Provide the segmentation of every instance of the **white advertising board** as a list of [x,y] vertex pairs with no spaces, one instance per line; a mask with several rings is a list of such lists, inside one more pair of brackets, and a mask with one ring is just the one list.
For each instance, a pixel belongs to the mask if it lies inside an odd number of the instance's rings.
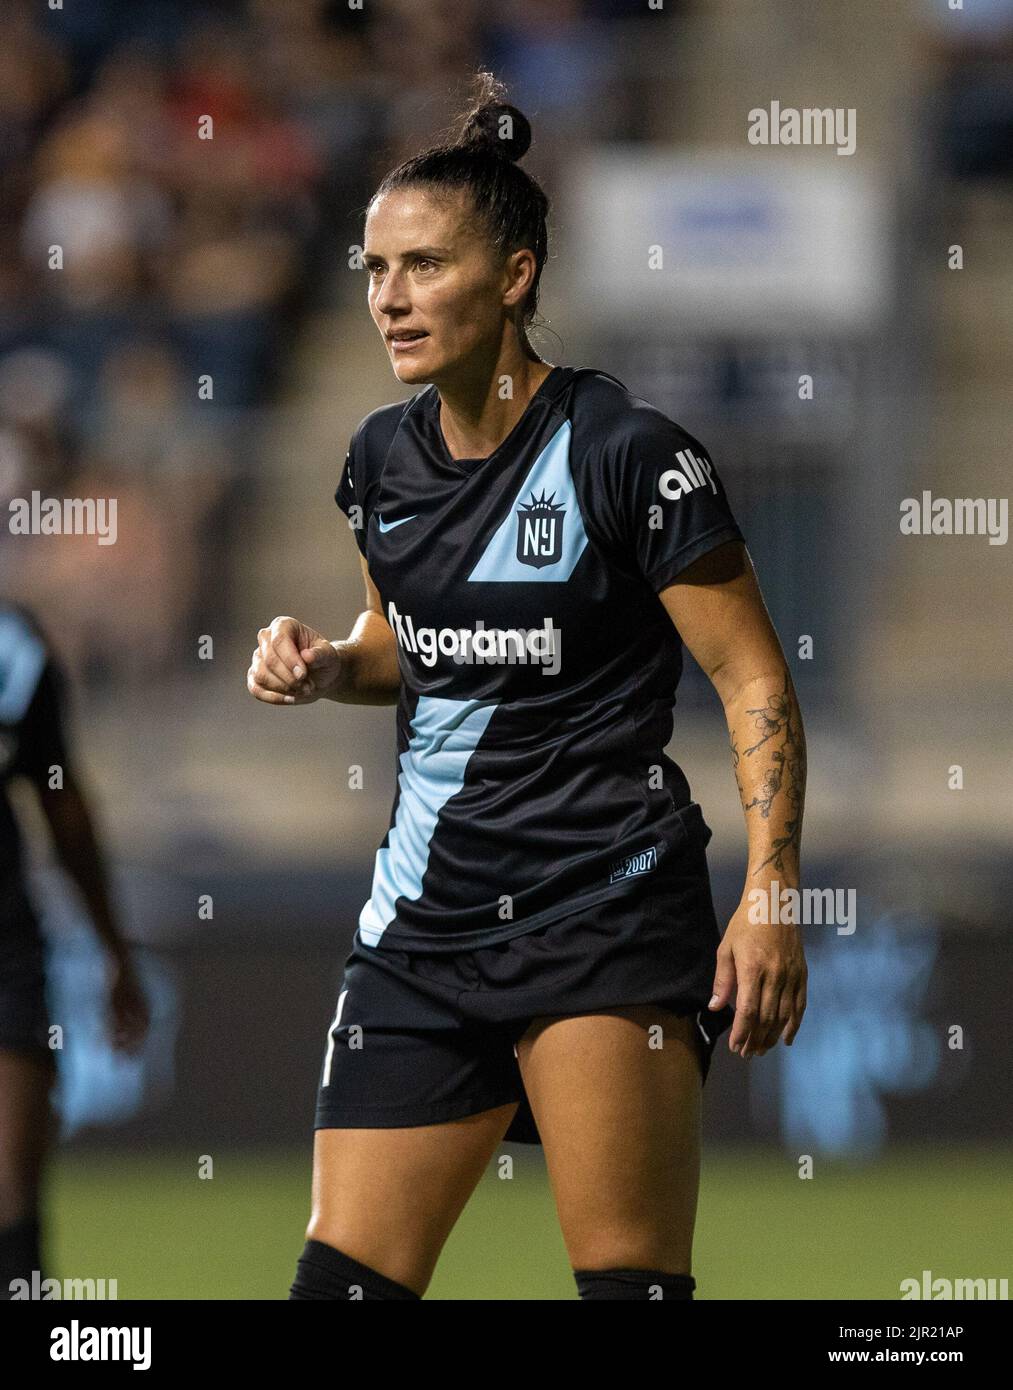
[[621,322],[628,330],[639,317],[651,325],[715,331],[869,331],[888,307],[891,250],[886,204],[875,180],[850,161],[806,151],[708,152],[678,155],[631,145],[606,147],[580,159],[563,196],[563,239],[553,283],[565,300],[566,313],[590,325]]

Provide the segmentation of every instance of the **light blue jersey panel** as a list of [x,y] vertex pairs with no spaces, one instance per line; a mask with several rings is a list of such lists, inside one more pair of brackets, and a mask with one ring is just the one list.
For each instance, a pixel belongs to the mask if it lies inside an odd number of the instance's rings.
[[[569,462],[572,427],[567,420],[536,458],[501,525],[496,530],[476,566],[468,577],[470,581],[495,582],[566,582],[588,544]],[[540,508],[547,523],[557,516],[561,525],[561,540],[557,559],[537,567],[521,562],[518,557],[518,527],[523,528],[528,520],[538,517]]]
[[0,723],[15,724],[23,718],[34,696],[46,662],[46,648],[37,636],[17,613],[0,613]]
[[463,701],[421,696],[411,723],[412,736],[407,749],[400,757],[399,798],[394,823],[388,834],[388,845],[377,850],[371,894],[359,917],[359,936],[366,946],[376,946],[394,916],[397,898],[418,899],[422,894],[422,882],[428,863],[430,845],[441,809],[463,786],[467,766],[498,704],[493,701]]

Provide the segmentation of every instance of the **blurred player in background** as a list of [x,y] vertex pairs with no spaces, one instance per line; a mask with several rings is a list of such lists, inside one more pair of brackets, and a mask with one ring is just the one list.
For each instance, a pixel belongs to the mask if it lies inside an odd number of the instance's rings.
[[63,674],[40,626],[26,609],[0,601],[0,1299],[10,1299],[13,1279],[30,1280],[41,1267],[40,1201],[44,1161],[54,1136],[49,1094],[56,1072],[45,993],[44,944],[26,886],[21,837],[7,788],[14,779],[22,778],[33,788],[51,831],[56,856],[79,890],[92,923],[108,954],[112,1042],[131,1051],[141,1044],[148,1028],[148,1008],[110,904],[106,874],[85,796],[74,772],[62,719]]
[[[582,1300],[692,1299],[691,1251],[699,1180],[701,1091],[718,1034],[731,1025],[730,1047],[755,1056],[796,1035],[805,1007],[806,966],[796,927],[755,924],[745,894],[776,879],[797,885],[805,768],[804,735],[791,678],[718,474],[701,443],[605,372],[546,364],[526,339],[547,249],[545,193],[516,163],[530,145],[530,125],[488,73],[479,75],[475,103],[450,145],[427,151],[387,175],[368,207],[364,248],[371,312],[401,383],[433,383],[408,401],[374,410],[356,429],[337,493],[361,549],[367,607],[347,642],[333,642],[289,616],[261,630],[246,684],[265,703],[398,703],[398,789],[330,1029],[318,1091],[312,1213],[292,1299],[417,1299],[425,1291],[443,1244],[500,1141],[542,1142],[566,1244]],[[682,662],[680,637],[711,679],[724,705],[750,843],[746,890],[722,941],[713,909],[705,852],[710,833],[681,769],[664,754]]]

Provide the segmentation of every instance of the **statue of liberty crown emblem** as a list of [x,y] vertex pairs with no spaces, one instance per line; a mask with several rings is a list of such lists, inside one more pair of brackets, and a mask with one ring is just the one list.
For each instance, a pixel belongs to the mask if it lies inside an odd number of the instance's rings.
[[544,487],[540,497],[536,497],[534,491],[530,492],[530,502],[522,502],[517,513],[518,523],[516,557],[520,563],[539,569],[559,561],[562,553],[562,536],[565,507],[554,502],[555,492],[547,496]]

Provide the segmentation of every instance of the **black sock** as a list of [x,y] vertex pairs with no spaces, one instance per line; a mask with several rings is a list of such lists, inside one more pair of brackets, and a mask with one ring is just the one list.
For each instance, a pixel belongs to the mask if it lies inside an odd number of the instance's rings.
[[574,1271],[580,1300],[692,1300],[695,1281],[692,1275],[667,1273],[661,1271],[622,1269]]
[[420,1295],[333,1247],[315,1240],[307,1240],[302,1255],[298,1260],[296,1277],[291,1287],[289,1300],[420,1301]]
[[41,1279],[40,1224],[38,1214],[33,1213],[0,1230],[0,1301],[11,1300],[11,1282],[16,1279],[27,1279],[30,1291],[33,1271],[39,1270]]

